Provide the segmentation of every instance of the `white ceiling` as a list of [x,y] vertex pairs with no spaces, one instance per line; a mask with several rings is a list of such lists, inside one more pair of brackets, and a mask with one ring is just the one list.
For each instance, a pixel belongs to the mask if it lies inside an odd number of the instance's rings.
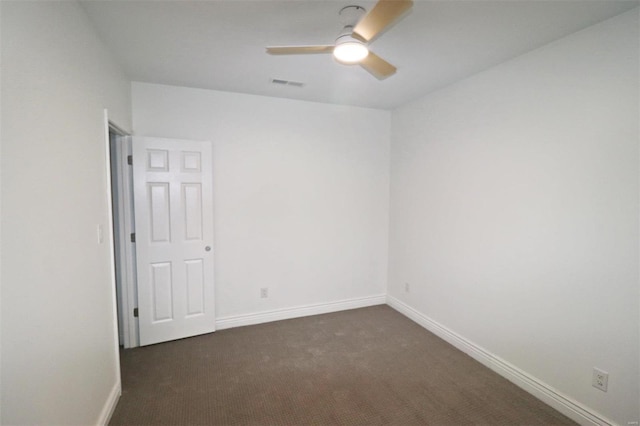
[[[138,81],[387,109],[391,109],[437,89],[639,5],[639,1],[535,0],[518,0],[502,1],[416,0],[412,10],[371,44],[372,50],[399,68],[397,74],[380,82],[358,66],[347,66],[336,63],[330,55],[271,56],[265,53],[265,45],[332,44],[341,29],[338,13],[342,7],[355,4],[371,9],[376,1],[347,0],[169,1],[147,1],[81,0],[82,4],[97,30],[132,80]],[[304,87],[273,85],[272,78],[304,82]]]

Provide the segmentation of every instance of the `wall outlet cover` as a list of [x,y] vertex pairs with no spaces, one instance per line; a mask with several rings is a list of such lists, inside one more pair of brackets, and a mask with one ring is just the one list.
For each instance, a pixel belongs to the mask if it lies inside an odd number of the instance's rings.
[[593,369],[592,382],[592,386],[607,393],[608,383],[608,373],[594,367]]

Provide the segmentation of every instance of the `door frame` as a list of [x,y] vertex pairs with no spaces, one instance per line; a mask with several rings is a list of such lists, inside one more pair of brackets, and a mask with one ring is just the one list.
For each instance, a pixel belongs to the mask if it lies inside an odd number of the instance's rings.
[[[131,168],[128,164],[128,157],[131,153],[131,139],[130,134],[108,119],[107,109],[105,112],[106,139],[108,160],[107,164],[108,172],[107,176],[109,187],[110,234],[113,246],[112,252],[113,256],[112,268],[114,275],[114,291],[119,284],[120,296],[115,295],[116,325],[116,342],[119,343],[119,333],[122,333],[124,348],[131,348],[139,346],[138,327],[137,319],[134,315],[134,309],[137,305],[135,262],[135,246],[130,240],[130,234],[135,232],[133,216],[133,185]],[[111,141],[111,134],[115,134],[115,141]],[[123,313],[118,319],[118,309]]]

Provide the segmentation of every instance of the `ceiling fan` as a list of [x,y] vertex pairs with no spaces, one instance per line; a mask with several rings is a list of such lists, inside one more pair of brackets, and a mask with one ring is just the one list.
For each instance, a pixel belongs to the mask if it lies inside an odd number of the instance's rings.
[[266,48],[267,53],[274,55],[305,54],[314,54],[331,53],[338,62],[345,64],[358,64],[377,78],[382,80],[396,73],[396,67],[379,57],[368,48],[369,43],[412,6],[414,0],[380,0],[366,16],[365,9],[359,6],[347,6],[340,10],[340,14],[344,27],[333,44],[329,45],[294,46],[272,46]]

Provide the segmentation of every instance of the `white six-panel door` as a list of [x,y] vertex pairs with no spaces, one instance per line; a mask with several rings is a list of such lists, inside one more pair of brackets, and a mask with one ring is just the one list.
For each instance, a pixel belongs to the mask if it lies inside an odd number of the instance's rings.
[[215,330],[214,297],[213,242],[212,150],[210,142],[191,141],[142,137],[132,137],[135,221],[136,227],[136,253],[140,346],[211,332]]

